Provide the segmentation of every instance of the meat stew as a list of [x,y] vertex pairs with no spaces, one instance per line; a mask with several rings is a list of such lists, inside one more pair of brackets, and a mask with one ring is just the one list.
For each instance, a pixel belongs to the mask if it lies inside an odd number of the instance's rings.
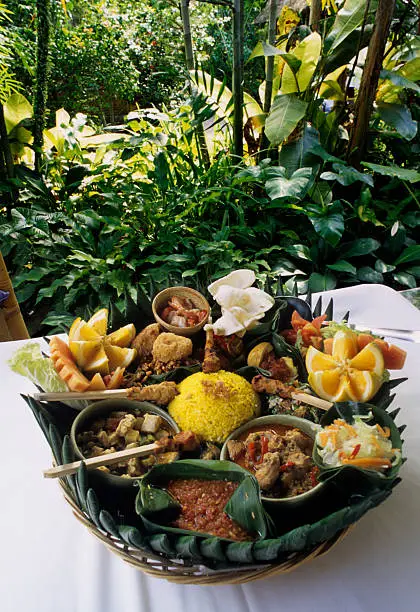
[[318,470],[312,459],[313,439],[297,428],[277,424],[273,424],[265,428],[256,426],[239,435],[237,439],[227,441],[227,448],[231,460],[254,474],[264,495],[271,498],[287,498],[296,496],[308,491],[318,484],[317,478]]

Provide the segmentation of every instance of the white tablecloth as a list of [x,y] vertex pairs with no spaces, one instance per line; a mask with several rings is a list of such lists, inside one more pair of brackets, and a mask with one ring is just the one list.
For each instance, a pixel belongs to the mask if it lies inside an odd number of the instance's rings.
[[[387,501],[364,517],[342,543],[326,555],[302,566],[291,573],[239,586],[184,586],[149,577],[132,568],[110,552],[75,519],[56,482],[43,480],[42,470],[50,465],[50,451],[28,407],[18,394],[35,391],[31,383],[10,371],[6,363],[20,342],[0,343],[0,377],[2,421],[0,499],[1,505],[0,608],[1,612],[162,612],[208,612],[220,609],[262,612],[287,611],[376,612],[419,611],[418,594],[420,575],[420,444],[420,409],[419,402],[420,346],[399,341],[399,345],[409,352],[404,371],[393,373],[393,377],[408,376],[409,380],[398,388],[398,404],[403,408],[396,422],[407,424],[404,450],[408,460],[401,470],[402,482]],[[399,295],[386,287],[367,285],[332,292],[338,316],[350,308],[353,320],[372,325],[420,329],[420,312]]]

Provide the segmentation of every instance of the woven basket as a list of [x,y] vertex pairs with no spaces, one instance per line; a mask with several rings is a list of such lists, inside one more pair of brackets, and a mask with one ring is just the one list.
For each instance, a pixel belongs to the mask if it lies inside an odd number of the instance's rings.
[[0,341],[8,341],[26,339],[30,337],[21,313],[5,263],[0,251],[0,290],[9,292],[9,296],[0,308]]
[[352,528],[351,526],[341,530],[334,537],[303,552],[290,553],[286,561],[274,564],[255,565],[223,570],[211,570],[202,565],[198,565],[184,560],[170,559],[132,547],[102,530],[98,529],[88,516],[73,501],[70,490],[64,480],[60,478],[60,483],[66,500],[72,508],[74,516],[96,537],[111,551],[116,554],[133,567],[151,576],[162,578],[178,584],[207,585],[241,584],[265,578],[282,573],[288,573],[307,562],[326,553],[342,540]]

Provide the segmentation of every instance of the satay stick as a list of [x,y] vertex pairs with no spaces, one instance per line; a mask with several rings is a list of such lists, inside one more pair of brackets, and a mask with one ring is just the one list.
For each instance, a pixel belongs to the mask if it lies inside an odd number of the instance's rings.
[[[154,443],[134,448],[128,449],[94,457],[83,460],[88,470],[117,463],[121,461],[136,457],[141,457],[150,454],[158,449],[163,449],[159,444]],[[73,474],[77,472],[82,462],[83,461],[76,461],[71,463],[62,465],[43,471],[44,478],[55,478]]]
[[76,392],[60,392],[38,393],[32,394],[32,397],[37,400],[54,401],[61,401],[78,399],[85,400],[123,398],[127,398],[129,395],[129,389],[117,389],[113,390],[94,391]]
[[311,395],[306,393],[300,392],[290,394],[292,399],[296,400],[326,411],[330,409],[333,405],[333,403],[328,401]]

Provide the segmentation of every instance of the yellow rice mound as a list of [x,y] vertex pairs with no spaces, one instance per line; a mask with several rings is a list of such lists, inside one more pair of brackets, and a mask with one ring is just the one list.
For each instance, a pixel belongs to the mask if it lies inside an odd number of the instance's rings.
[[204,440],[221,443],[227,438],[229,434],[243,423],[259,415],[260,411],[260,400],[250,383],[240,376],[230,372],[221,371],[214,373],[206,374],[201,372],[193,374],[185,379],[178,385],[179,395],[174,398],[167,409],[182,430],[191,430]]

